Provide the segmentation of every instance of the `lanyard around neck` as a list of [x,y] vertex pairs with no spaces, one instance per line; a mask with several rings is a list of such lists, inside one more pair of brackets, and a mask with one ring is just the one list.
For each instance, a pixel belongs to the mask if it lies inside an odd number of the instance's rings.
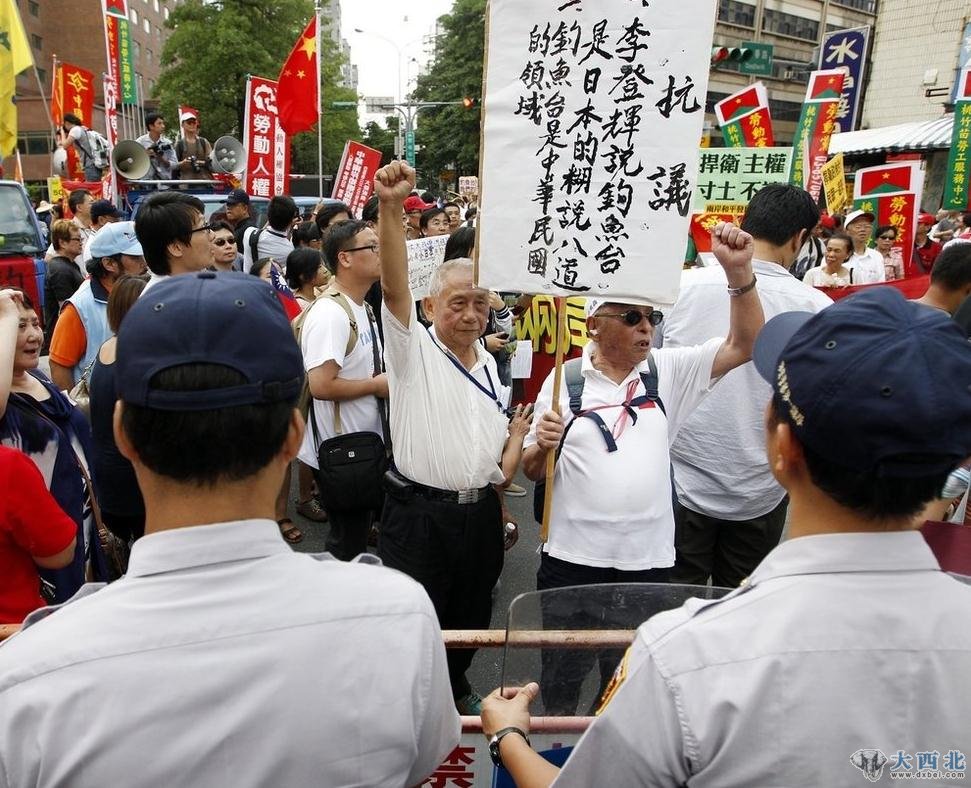
[[454,354],[440,344],[430,331],[426,326],[426,328],[432,341],[460,373],[464,375],[475,387],[496,404],[497,408],[501,412],[503,408],[502,404],[497,395],[496,390],[487,365],[484,368],[489,387],[484,386],[477,378],[473,376],[455,356]]

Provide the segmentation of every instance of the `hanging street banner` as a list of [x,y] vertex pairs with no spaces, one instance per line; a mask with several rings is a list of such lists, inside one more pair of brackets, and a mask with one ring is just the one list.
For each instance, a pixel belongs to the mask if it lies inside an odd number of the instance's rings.
[[910,277],[918,273],[912,268],[913,238],[923,190],[924,173],[919,162],[903,162],[883,165],[857,170],[855,174],[853,208],[872,212],[876,218],[874,226],[889,225],[896,228],[897,236],[894,246],[900,249],[904,264],[904,277]]
[[958,55],[958,64],[954,81],[951,92],[950,103],[954,104],[958,101],[962,91],[962,75],[965,67],[971,66],[971,22],[967,22],[964,27],[961,38],[961,45]]
[[845,176],[843,154],[841,153],[835,156],[824,165],[821,170],[826,201],[827,211],[830,214],[843,211],[849,202],[849,198]]
[[289,193],[289,148],[288,139],[279,122],[276,100],[277,81],[250,76],[247,80],[244,128],[244,146],[247,153],[247,165],[243,187],[249,195],[268,197]]
[[761,82],[757,82],[715,104],[714,111],[725,140],[726,147],[774,147],[774,137],[766,87]]
[[971,204],[969,193],[969,145],[971,145],[971,65],[962,70],[957,90],[950,150],[948,158],[942,207],[949,210],[966,210]]
[[844,76],[838,108],[836,112],[834,132],[842,132],[851,131],[857,128],[859,117],[859,105],[864,72],[868,54],[868,42],[870,26],[834,31],[824,33],[820,50],[819,68],[825,70],[841,70]]
[[698,143],[702,135],[715,13],[715,0],[688,0],[675,4],[633,3],[627,0],[555,4],[538,0],[493,0],[489,5],[480,186],[479,284],[493,289],[553,295],[604,295],[616,300],[668,305],[677,295],[697,170]]
[[787,183],[791,164],[792,148],[775,147],[771,148],[710,148],[700,150],[697,183],[692,207],[695,213],[741,214],[755,193],[770,183]]
[[138,100],[134,64],[133,50],[130,31],[130,25],[128,19],[118,18],[118,62],[120,85],[121,92],[120,96],[122,104],[137,104]]
[[69,63],[55,61],[52,96],[51,113],[55,126],[62,126],[64,113],[70,113],[76,115],[86,127],[92,123],[94,96],[94,76],[92,72]]
[[382,156],[381,152],[355,141],[347,141],[342,156],[335,178],[331,197],[345,203],[351,210],[351,215],[360,216],[363,208],[370,196],[373,188],[374,175],[380,166]]
[[810,76],[800,117],[794,137],[794,152],[790,182],[808,191],[814,200],[818,200],[822,185],[822,167],[827,161],[830,136],[835,131],[835,119],[840,101],[844,74],[841,70],[813,71]]

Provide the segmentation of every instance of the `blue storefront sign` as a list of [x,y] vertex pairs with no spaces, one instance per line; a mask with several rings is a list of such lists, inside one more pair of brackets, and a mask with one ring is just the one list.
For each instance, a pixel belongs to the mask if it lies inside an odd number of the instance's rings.
[[836,117],[837,131],[844,132],[853,130],[858,126],[859,114],[859,103],[862,87],[862,82],[868,51],[869,26],[858,28],[833,31],[824,34],[820,51],[819,69],[843,69],[845,74],[842,93]]

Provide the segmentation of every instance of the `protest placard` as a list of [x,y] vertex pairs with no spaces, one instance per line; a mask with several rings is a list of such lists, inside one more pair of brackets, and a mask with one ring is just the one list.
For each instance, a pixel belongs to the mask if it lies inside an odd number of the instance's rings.
[[676,298],[697,170],[698,142],[702,134],[715,9],[713,0],[685,0],[676,4],[634,3],[628,0],[551,4],[537,0],[491,0],[489,11],[480,187],[479,283],[494,289],[557,295],[605,294],[616,300],[668,305]]
[[445,248],[449,235],[415,239],[406,242],[407,250],[410,288],[414,299],[419,300],[428,295],[428,287],[433,271],[444,262]]
[[784,183],[788,181],[792,152],[791,148],[761,148],[730,148],[701,150],[699,158],[698,177],[693,206],[694,213],[741,213],[757,191],[771,183]]
[[846,184],[843,159],[843,154],[841,153],[835,156],[822,167],[821,171],[825,196],[826,198],[827,210],[830,214],[842,211],[847,206],[849,197]]

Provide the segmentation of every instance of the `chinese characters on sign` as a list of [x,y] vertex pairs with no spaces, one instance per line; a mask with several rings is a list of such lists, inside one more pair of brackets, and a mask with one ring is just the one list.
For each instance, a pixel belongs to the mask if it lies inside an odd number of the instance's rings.
[[289,147],[286,134],[279,124],[276,101],[276,81],[251,76],[247,81],[245,122],[244,127],[244,146],[247,152],[247,165],[244,188],[252,196],[271,197],[289,192]]
[[826,163],[831,134],[837,130],[835,121],[841,96],[844,74],[842,70],[829,70],[811,72],[800,117],[794,138],[794,152],[790,182],[809,191],[814,200],[818,200],[822,185],[822,166]]
[[820,51],[819,69],[835,69],[843,72],[844,76],[840,97],[834,120],[836,132],[853,131],[856,126],[861,87],[867,55],[868,38],[870,27],[832,31],[824,34]]
[[348,141],[345,146],[340,165],[338,169],[331,197],[347,204],[351,210],[352,215],[359,216],[372,191],[375,171],[380,168],[381,152],[354,141]]
[[905,277],[912,275],[913,235],[922,194],[924,173],[917,162],[901,162],[856,170],[854,184],[854,208],[871,212],[876,218],[876,226],[891,225],[898,231],[894,246],[900,248],[904,264]]
[[715,114],[723,133],[726,147],[774,147],[774,137],[767,92],[762,82],[757,82],[715,104]]
[[414,239],[406,242],[409,274],[409,284],[414,300],[419,300],[429,295],[429,286],[431,277],[435,269],[443,263],[448,235]]
[[846,184],[843,159],[843,154],[841,153],[835,156],[822,167],[821,171],[826,199],[827,210],[830,214],[842,211],[846,207],[848,200],[848,194]]
[[787,182],[792,152],[792,148],[728,148],[724,149],[708,149],[700,151],[697,186],[693,203],[693,212],[722,213],[744,213],[744,208],[755,194],[767,184]]
[[953,127],[947,169],[943,202],[943,208],[951,210],[965,210],[971,203],[969,199],[969,145],[971,145],[971,67],[966,67],[961,73],[953,118]]
[[481,284],[499,289],[560,295],[601,293],[620,299],[669,304],[676,297],[696,171],[697,144],[702,132],[714,7],[712,0],[693,0],[660,6],[637,0],[576,0],[558,6],[536,0],[494,0],[490,6],[482,170],[482,220],[498,231],[480,233],[479,266]]

